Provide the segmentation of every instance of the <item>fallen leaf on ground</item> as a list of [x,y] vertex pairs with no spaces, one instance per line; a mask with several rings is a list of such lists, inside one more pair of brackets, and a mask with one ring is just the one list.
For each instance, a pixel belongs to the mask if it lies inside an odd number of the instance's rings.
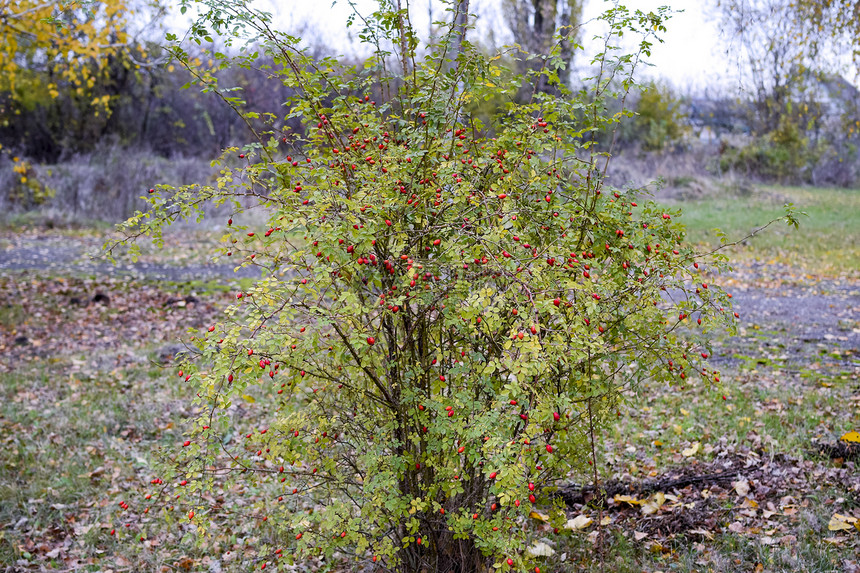
[[581,530],[586,528],[593,523],[592,519],[582,514],[581,514],[576,517],[567,521],[565,528],[572,530]]
[[860,530],[860,523],[857,518],[836,513],[832,516],[829,522],[828,527],[829,531],[851,530],[856,528]]
[[738,495],[743,497],[748,494],[750,489],[748,480],[741,478],[740,480],[732,482],[732,485]]
[[536,557],[543,556],[547,557],[551,556],[555,554],[555,550],[546,543],[539,541],[527,549],[527,552],[531,555]]
[[688,532],[694,534],[700,535],[704,537],[709,540],[714,540],[714,534],[706,530],[700,528],[698,529],[693,529]]
[[529,515],[530,518],[538,520],[543,522],[547,522],[549,520],[549,516],[547,514],[539,513],[541,512],[532,511]]
[[88,533],[96,524],[91,524],[89,525],[74,525],[74,534],[79,537],[84,535]]
[[840,440],[847,442],[854,443],[860,443],[860,432],[854,431],[850,431],[841,436]]
[[640,541],[648,536],[648,534],[643,532],[638,531],[634,531],[634,538],[636,541]]
[[641,507],[642,514],[649,515],[656,513],[663,504],[665,503],[666,497],[662,492],[657,492],[650,496]]
[[743,525],[738,521],[736,521],[731,523],[728,527],[729,531],[730,531],[734,533],[742,533],[744,530]]
[[645,500],[639,500],[631,496],[623,495],[615,495],[613,499],[615,502],[622,503],[627,503],[633,505],[641,505]]
[[683,450],[681,454],[685,457],[691,457],[695,455],[698,451],[700,446],[699,442],[694,442],[690,447]]

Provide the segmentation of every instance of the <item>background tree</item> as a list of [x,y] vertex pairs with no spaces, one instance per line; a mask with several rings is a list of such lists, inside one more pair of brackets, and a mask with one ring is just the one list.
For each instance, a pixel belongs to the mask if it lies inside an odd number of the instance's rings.
[[[503,10],[515,43],[522,48],[517,59],[518,71],[522,74],[540,69],[543,65],[540,58],[553,52],[555,44],[558,44],[557,56],[559,64],[557,73],[560,85],[570,86],[570,70],[576,44],[578,40],[583,4],[581,0],[503,0]],[[538,76],[536,88],[539,91],[552,91],[557,89],[550,86],[547,76]],[[519,97],[526,100],[531,87],[524,87]]]
[[860,71],[860,0],[798,0],[791,4],[796,15],[794,19],[802,34],[801,38],[812,52],[820,52],[823,47],[838,55],[851,52],[857,71]]
[[[17,126],[18,138],[35,140],[32,146],[43,157],[57,157],[64,146],[73,141],[95,141],[103,135],[112,113],[112,103],[127,91],[130,77],[147,65],[148,52],[135,36],[133,26],[141,26],[141,31],[164,15],[164,8],[155,0],[139,5],[130,0],[48,2],[24,0],[4,2],[0,10],[0,119],[3,127],[9,127],[18,115],[29,113],[31,121]],[[68,141],[58,141],[56,133],[62,134]]]
[[842,78],[853,40],[841,45],[842,31],[839,27],[848,13],[848,4],[840,2],[824,3],[820,6],[789,0],[721,0],[718,4],[721,18],[738,63],[739,86],[747,95],[744,99],[749,111],[747,123],[754,139],[744,148],[727,147],[720,160],[726,166],[734,165],[749,173],[789,182],[847,181],[854,178],[853,172],[844,168],[856,161],[858,91]]
[[728,33],[732,48],[738,60],[737,68],[742,88],[747,90],[754,105],[754,115],[750,118],[754,123],[754,130],[759,133],[769,133],[777,129],[783,116],[807,85],[810,71],[809,66],[815,55],[808,52],[808,47],[801,42],[802,32],[797,25],[793,3],[789,0],[720,0],[719,5],[724,30]]

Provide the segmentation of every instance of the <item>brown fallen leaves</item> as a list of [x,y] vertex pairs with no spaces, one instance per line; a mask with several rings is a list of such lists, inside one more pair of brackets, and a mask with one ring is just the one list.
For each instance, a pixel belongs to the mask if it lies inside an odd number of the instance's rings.
[[[665,543],[679,536],[711,540],[723,533],[755,537],[762,543],[790,545],[796,542],[799,530],[810,527],[824,532],[824,518],[815,515],[810,496],[823,494],[834,488],[860,493],[860,477],[852,466],[839,468],[822,463],[779,455],[769,458],[751,452],[745,456],[731,456],[690,467],[682,467],[651,480],[652,484],[679,482],[682,474],[691,477],[697,472],[705,476],[721,476],[727,472],[736,472],[737,478],[730,482],[703,480],[669,492],[657,491],[643,495],[637,490],[638,484],[630,481],[628,494],[617,494],[605,500],[604,514],[611,515],[611,527],[632,533],[635,540],[645,539]],[[860,529],[860,510],[853,508],[834,514],[828,526],[829,531],[855,535]],[[578,504],[571,508],[571,530],[582,530],[592,525],[597,516],[598,499],[592,498],[588,504]],[[829,541],[860,544],[860,534],[851,539],[844,535]],[[825,499],[825,505],[849,507],[845,499]],[[618,483],[612,482],[604,485],[617,490]]]
[[[191,328],[199,328],[211,321],[216,309],[211,300],[177,307],[173,305],[164,306],[173,294],[154,284],[143,284],[117,278],[94,279],[70,277],[39,278],[27,272],[20,272],[11,276],[0,276],[0,300],[5,308],[0,309],[0,369],[10,371],[15,365],[47,357],[67,356],[82,352],[90,354],[121,348],[134,348],[177,341]],[[96,293],[108,296],[109,303],[93,303]]]

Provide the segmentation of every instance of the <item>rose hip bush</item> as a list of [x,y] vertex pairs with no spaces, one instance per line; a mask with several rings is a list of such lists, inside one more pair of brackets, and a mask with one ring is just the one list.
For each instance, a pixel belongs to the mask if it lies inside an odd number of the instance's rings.
[[[313,60],[298,48],[299,39],[272,31],[268,17],[236,2],[211,3],[189,36],[196,41],[220,33],[235,42],[250,37],[272,62],[263,72],[298,91],[285,114],[304,120],[302,133],[280,131],[273,115],[245,149],[226,150],[217,183],[176,189],[161,187],[149,197],[152,209],[127,221],[125,233],[159,236],[162,226],[200,212],[207,202],[265,213],[265,222],[245,227],[229,220],[222,256],[261,269],[261,278],[240,293],[219,322],[193,336],[200,354],[182,367],[201,413],[153,481],[152,502],[159,500],[166,519],[193,524],[202,532],[225,528],[245,531],[256,547],[250,566],[275,568],[312,559],[345,559],[349,567],[404,571],[538,570],[541,560],[525,551],[545,525],[527,516],[539,506],[559,529],[566,519],[553,489],[570,478],[588,479],[594,471],[595,432],[613,419],[623,392],[647,380],[683,385],[689,376],[718,380],[696,335],[704,329],[730,325],[733,319],[725,292],[704,282],[699,273],[723,265],[686,247],[677,211],[665,211],[634,190],[609,187],[611,149],[597,148],[598,132],[614,129],[623,116],[604,116],[605,102],[631,86],[634,67],[666,15],[613,9],[605,14],[606,48],[594,61],[597,72],[577,94],[557,85],[557,94],[537,93],[525,104],[512,103],[524,79],[467,43],[456,25],[423,49],[409,25],[408,12],[387,7],[363,17],[360,35],[375,51],[363,70],[345,69],[336,60]],[[204,88],[218,93],[254,126],[267,118],[248,109],[176,45],[173,53],[194,71]],[[621,32],[644,30],[639,53],[621,56],[611,45]],[[253,65],[248,47],[236,58],[212,52],[216,66]],[[555,83],[558,57],[548,54],[539,73]],[[143,528],[156,528],[163,518],[148,516]]]

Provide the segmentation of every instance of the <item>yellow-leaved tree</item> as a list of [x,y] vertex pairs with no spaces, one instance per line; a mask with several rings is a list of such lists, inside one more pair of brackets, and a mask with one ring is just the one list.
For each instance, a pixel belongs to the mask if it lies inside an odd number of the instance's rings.
[[[63,89],[71,89],[79,98],[88,95],[96,83],[96,76],[108,62],[108,58],[127,45],[128,39],[126,23],[130,13],[126,0],[80,1],[5,0],[0,6],[0,90],[7,98],[27,106],[35,105],[45,98],[57,98]],[[109,98],[99,97],[89,101],[96,111],[106,112],[109,106]],[[5,111],[15,109],[4,105]]]
[[112,108],[112,100],[120,95],[111,87],[119,69],[133,73],[149,59],[141,43],[141,36],[156,29],[153,25],[165,12],[160,0],[0,0],[0,126],[18,132],[20,128],[10,126],[10,117],[35,110],[38,126],[27,127],[28,133],[14,133],[16,139],[27,138],[32,130],[41,131],[62,128],[69,140],[98,139]]

